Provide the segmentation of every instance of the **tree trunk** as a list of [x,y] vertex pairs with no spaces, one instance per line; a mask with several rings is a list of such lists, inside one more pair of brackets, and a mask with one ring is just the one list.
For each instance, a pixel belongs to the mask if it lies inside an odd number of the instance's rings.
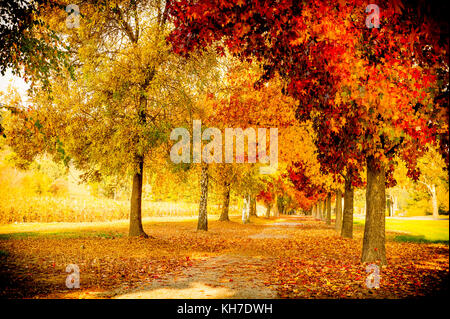
[[354,191],[351,182],[350,178],[346,178],[345,182],[344,205],[344,210],[343,214],[342,225],[341,236],[345,238],[352,238],[353,226],[353,207]]
[[337,190],[336,195],[336,212],[335,230],[340,233],[342,228],[342,192],[339,190]]
[[319,219],[320,219],[320,201],[316,203],[316,218]]
[[279,213],[278,208],[278,196],[275,195],[274,198],[274,204],[273,202],[271,206],[272,214],[274,217],[278,217]]
[[[134,237],[141,236],[148,239],[148,235],[144,232],[142,224],[142,193],[143,177],[144,155],[140,155],[136,153],[135,155],[135,159],[137,166],[138,171],[133,175],[132,190],[130,208],[130,215],[129,236]],[[147,106],[147,99],[144,95],[140,95],[138,117],[140,125],[146,125],[146,115],[145,111]],[[135,140],[136,146],[139,142],[139,137],[136,137]]]
[[392,212],[392,216],[395,216],[398,209],[398,202],[397,197],[393,195],[392,199],[393,201]]
[[270,214],[271,206],[272,205],[268,204],[266,206],[266,218],[270,218]]
[[136,237],[141,236],[147,238],[148,236],[143,229],[141,216],[142,212],[141,210],[142,204],[142,194],[143,174],[143,170],[144,158],[141,156],[136,156],[139,171],[134,174],[132,184],[131,205],[130,212],[129,237]]
[[433,184],[431,187],[431,194],[433,213],[433,217],[434,219],[438,219],[439,217],[439,208],[436,191],[436,186]]
[[327,225],[331,225],[331,193],[328,193],[326,201],[326,223]]
[[322,220],[323,210],[323,204],[321,200],[318,205],[318,216],[320,220]]
[[256,209],[256,198],[255,196],[251,196],[250,199],[250,216],[257,216]]
[[220,216],[219,221],[229,221],[229,210],[230,194],[230,190],[229,185],[226,184],[225,186],[225,190],[223,194],[223,202],[222,211]]
[[277,216],[279,216],[279,214],[285,214],[285,202],[283,197],[281,196],[277,196]]
[[386,202],[388,212],[388,216],[391,217],[392,217],[392,202],[391,197],[392,196],[388,195]]
[[244,201],[242,213],[242,220],[244,224],[246,224],[250,222],[250,197],[248,194],[245,198],[244,196]]
[[201,172],[201,179],[200,183],[201,189],[201,195],[199,209],[198,223],[197,230],[202,230],[207,231],[208,229],[207,212],[207,208],[208,186],[208,166],[206,163],[202,163]]
[[385,218],[386,200],[385,177],[385,170],[383,164],[377,161],[372,157],[367,158],[367,179],[366,202],[366,215],[362,256],[361,261],[371,263],[380,261],[379,262],[384,265],[386,264],[385,242]]
[[326,217],[326,197],[322,203],[323,204],[322,208],[321,217],[322,221],[325,221]]
[[317,218],[320,219],[321,219],[322,202],[320,200],[317,205]]
[[320,201],[316,203],[316,218],[319,219],[320,219],[320,211],[321,203]]

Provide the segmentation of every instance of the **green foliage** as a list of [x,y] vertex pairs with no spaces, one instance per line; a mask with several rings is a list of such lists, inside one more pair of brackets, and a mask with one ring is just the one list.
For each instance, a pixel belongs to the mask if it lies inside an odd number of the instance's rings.
[[67,167],[66,167],[61,163],[56,162],[52,160],[49,156],[44,154],[44,155],[39,157],[32,163],[30,167],[31,169],[36,170],[44,174],[50,178],[52,180],[56,180],[65,176],[67,172]]
[[2,17],[0,24],[0,74],[4,75],[7,69],[11,69],[13,74],[20,75],[27,80],[34,82],[40,82],[47,90],[49,87],[50,74],[60,72],[64,69],[72,73],[72,68],[68,60],[68,48],[63,42],[57,33],[52,29],[48,23],[41,19],[40,14],[45,13],[46,10],[51,11],[56,10],[60,13],[64,13],[64,6],[57,4],[53,1],[43,0],[34,0],[30,1],[4,1],[0,2],[0,10]]
[[101,176],[99,181],[89,183],[90,192],[92,196],[109,198],[112,199],[125,199],[129,197],[130,193],[129,184],[122,179],[115,176]]
[[399,235],[394,237],[394,241],[401,242],[423,243],[434,243],[449,244],[449,240],[432,240],[426,239],[424,235]]
[[[22,239],[35,238],[69,239],[76,238],[103,238],[108,239],[125,237],[123,233],[115,231],[106,232],[102,231],[71,231],[49,232],[45,232],[21,232],[4,234],[0,234],[0,240]],[[1,250],[0,255],[1,257]]]

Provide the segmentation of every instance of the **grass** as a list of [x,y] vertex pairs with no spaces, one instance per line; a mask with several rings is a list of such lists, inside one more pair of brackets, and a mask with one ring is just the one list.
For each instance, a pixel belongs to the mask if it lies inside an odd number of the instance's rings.
[[64,231],[59,232],[19,232],[4,234],[0,234],[0,240],[20,239],[39,238],[53,238],[57,239],[80,238],[103,238],[110,239],[118,237],[124,237],[125,234],[120,232],[114,232],[92,231],[69,231],[71,232]]
[[[64,223],[27,223],[0,225],[0,240],[15,239],[38,238],[114,238],[126,236],[129,220],[118,220],[120,221],[104,222]],[[398,242],[431,243],[440,243],[449,244],[449,220],[420,220],[398,219],[386,219],[386,229],[392,239]],[[143,218],[143,225],[151,225],[163,222],[163,223],[194,222],[198,217],[177,216],[167,217],[149,217]],[[354,225],[361,229],[364,225],[364,218],[355,215],[354,220]],[[252,224],[259,225],[263,225],[271,221],[264,218],[252,219]],[[233,221],[240,223],[240,216],[231,216]],[[211,220],[218,219],[214,215]]]
[[[127,236],[129,220],[116,220],[118,221],[96,222],[89,222],[75,223],[65,222],[43,223],[20,223],[0,225],[0,240],[17,239],[40,238],[114,238]],[[161,223],[183,223],[188,222],[195,223],[198,217],[178,216],[168,216],[164,217],[143,217],[143,225],[146,226],[152,225],[161,226]],[[251,220],[253,224],[265,224],[271,221],[259,218]],[[230,215],[230,219],[235,222],[240,224],[240,216]],[[209,220],[215,220],[219,217],[209,217]]]
[[394,241],[400,242],[404,242],[423,243],[432,243],[449,244],[449,240],[434,240],[426,239],[425,236],[421,235],[398,235],[393,238]]
[[[0,234],[36,232],[48,233],[57,232],[70,232],[93,231],[97,231],[101,230],[106,232],[112,229],[123,229],[124,231],[128,228],[129,222],[127,218],[122,220],[87,222],[54,222],[50,223],[40,222],[18,223],[0,225]],[[179,222],[195,220],[198,217],[184,217],[186,216],[174,217],[167,216],[165,217],[143,217],[143,224],[150,224],[160,222]]]
[[[396,234],[392,237],[395,241],[404,242],[427,243],[440,243],[449,244],[449,220],[421,220],[399,219],[386,219],[386,231],[394,233],[403,233],[400,235]],[[364,219],[356,216],[355,215],[354,224],[360,226],[364,226]]]

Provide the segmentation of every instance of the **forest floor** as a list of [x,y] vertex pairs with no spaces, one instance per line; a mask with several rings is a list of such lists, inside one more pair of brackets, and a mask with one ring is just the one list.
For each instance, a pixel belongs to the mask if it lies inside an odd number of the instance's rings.
[[[196,220],[192,218],[181,218],[145,220],[144,229],[152,238],[127,238],[127,226],[125,222],[103,223],[19,225],[0,228],[0,298],[199,298],[393,298],[434,297],[448,295],[449,255],[448,242],[408,241],[404,233],[388,231],[386,245],[388,265],[380,268],[380,289],[367,289],[365,281],[367,277],[366,266],[360,262],[362,244],[363,226],[355,223],[353,239],[340,238],[332,226],[311,217],[295,216],[284,216],[269,219],[252,217],[252,223],[243,225],[237,216],[229,222],[218,222],[215,216],[210,217],[208,232],[196,231]],[[70,289],[65,286],[67,264],[77,264],[80,271],[80,289]]]

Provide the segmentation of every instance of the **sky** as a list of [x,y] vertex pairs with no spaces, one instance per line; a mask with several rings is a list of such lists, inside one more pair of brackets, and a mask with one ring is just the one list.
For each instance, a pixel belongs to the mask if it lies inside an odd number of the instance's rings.
[[[27,91],[29,87],[29,84],[28,84],[21,78],[13,75],[11,71],[12,70],[7,70],[4,76],[0,76],[0,92],[2,92],[6,94],[10,85],[16,88],[24,101],[27,100]],[[3,98],[0,98],[0,103],[3,102]]]

